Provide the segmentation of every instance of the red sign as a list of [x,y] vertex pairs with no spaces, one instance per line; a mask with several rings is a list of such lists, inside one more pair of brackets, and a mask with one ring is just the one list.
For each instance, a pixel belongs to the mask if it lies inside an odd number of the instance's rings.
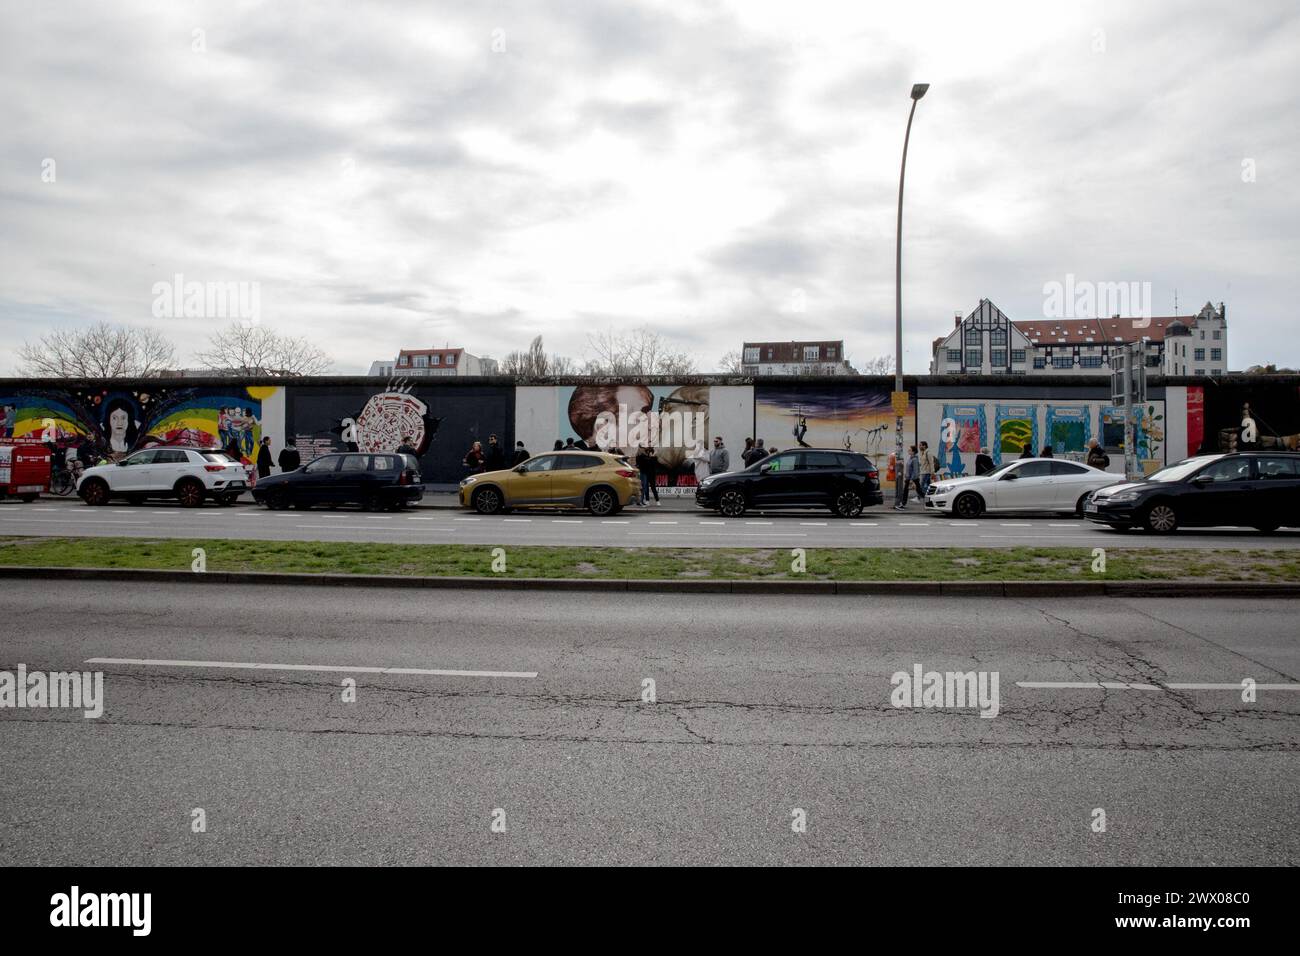
[[1187,386],[1187,424],[1186,428],[1187,438],[1187,457],[1193,456],[1199,453],[1204,439],[1204,386]]

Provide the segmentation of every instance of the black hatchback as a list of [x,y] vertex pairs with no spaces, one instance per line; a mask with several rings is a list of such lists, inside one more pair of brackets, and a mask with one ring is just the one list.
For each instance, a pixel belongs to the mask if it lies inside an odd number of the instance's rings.
[[1300,527],[1300,453],[1252,451],[1190,458],[1160,470],[1141,481],[1112,485],[1094,492],[1084,506],[1084,517],[1120,529],[1140,527],[1154,533],[1169,533],[1180,527],[1249,526],[1265,532],[1282,527]]
[[883,503],[877,467],[863,454],[835,449],[799,449],[768,456],[742,470],[709,476],[702,481],[696,492],[696,505],[715,510],[728,517],[739,517],[749,510],[800,508],[827,508],[840,517],[856,517],[866,507]]
[[315,504],[337,505],[344,503],[358,503],[369,510],[389,510],[419,500],[423,497],[423,487],[417,459],[410,455],[393,453],[335,453],[316,458],[294,471],[258,479],[252,493],[255,500],[273,510],[281,510],[289,507],[308,508]]

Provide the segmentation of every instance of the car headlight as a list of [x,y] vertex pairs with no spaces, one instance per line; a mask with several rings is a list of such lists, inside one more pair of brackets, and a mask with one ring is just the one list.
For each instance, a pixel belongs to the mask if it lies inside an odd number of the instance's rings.
[[1124,502],[1136,500],[1139,497],[1140,493],[1136,491],[1128,491],[1114,494],[1105,499],[1097,499],[1112,502]]
[[461,480],[459,484],[460,487],[465,487],[472,484],[477,480],[477,476],[470,476]]

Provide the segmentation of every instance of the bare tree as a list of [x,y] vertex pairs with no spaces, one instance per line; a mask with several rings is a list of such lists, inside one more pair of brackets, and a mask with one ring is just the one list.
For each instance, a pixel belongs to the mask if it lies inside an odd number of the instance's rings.
[[742,354],[734,349],[725,353],[719,360],[719,370],[724,373],[735,374],[741,374],[743,370]]
[[153,375],[175,363],[175,348],[159,331],[100,322],[86,329],[62,329],[51,332],[34,344],[26,343],[19,349],[19,374],[32,377],[90,378],[144,377]]
[[881,354],[864,361],[860,374],[873,375],[893,374],[894,370],[894,356],[890,354]]
[[662,334],[645,327],[626,332],[609,330],[588,336],[588,345],[594,357],[587,360],[585,370],[588,374],[610,376],[674,375],[679,376],[692,374],[696,371],[694,359],[685,351],[674,351],[668,341]]
[[545,351],[542,336],[538,335],[532,340],[528,349],[524,351],[513,351],[506,355],[501,364],[501,373],[525,379],[572,374],[575,370],[575,364],[571,358],[557,355],[550,355]]
[[322,374],[333,365],[333,360],[322,350],[305,338],[279,335],[265,326],[236,322],[210,336],[209,349],[196,355],[204,368],[222,374],[272,376],[297,376]]

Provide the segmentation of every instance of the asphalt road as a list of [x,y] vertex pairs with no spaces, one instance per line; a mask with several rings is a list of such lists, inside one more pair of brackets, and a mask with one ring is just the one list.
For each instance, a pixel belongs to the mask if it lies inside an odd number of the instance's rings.
[[[104,671],[105,712],[95,720],[67,710],[1,709],[0,862],[38,864],[461,863],[1300,864],[1300,650],[1296,638],[1297,601],[904,599],[438,592],[389,590],[62,582],[55,588],[9,584],[0,625],[0,669]],[[1000,711],[987,720],[971,709],[892,707],[890,674],[913,669],[998,672]],[[1242,702],[1238,684],[1249,676],[1261,684],[1255,703]],[[443,673],[349,672],[322,668],[414,668]],[[356,679],[356,702],[341,700],[343,679]],[[655,680],[656,702],[641,700],[645,679]],[[196,808],[205,813],[206,833],[191,832]],[[217,664],[298,665],[301,669],[242,668]],[[807,832],[793,832],[796,809],[804,812]]]
[[0,505],[0,535],[66,535],[423,543],[436,542],[500,545],[568,545],[732,547],[797,545],[820,547],[991,547],[1040,546],[1192,548],[1221,547],[1300,548],[1300,531],[1283,531],[1268,535],[1242,528],[1200,529],[1160,537],[1139,532],[1121,533],[1070,516],[989,516],[972,521],[937,516],[918,506],[902,514],[889,507],[870,509],[857,519],[845,520],[817,511],[753,514],[729,520],[686,504],[626,509],[614,518],[598,519],[586,514],[537,511],[490,517],[444,507],[424,507],[394,514],[368,513],[352,507],[275,512],[253,505],[185,509],[173,502],[152,502],[135,506],[120,501],[94,509],[74,499],[36,503]]

